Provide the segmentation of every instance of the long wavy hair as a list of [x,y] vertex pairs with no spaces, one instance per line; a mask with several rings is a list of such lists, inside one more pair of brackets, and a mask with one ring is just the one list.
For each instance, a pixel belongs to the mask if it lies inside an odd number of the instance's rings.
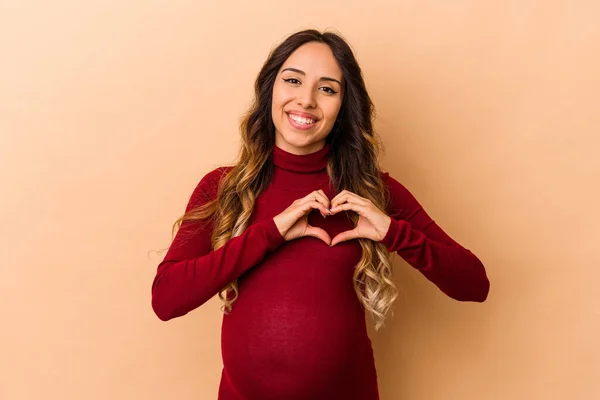
[[[248,226],[257,197],[265,190],[273,175],[272,151],[275,145],[275,129],[271,112],[273,88],[279,70],[288,57],[302,45],[311,42],[320,42],[329,46],[342,72],[343,80],[343,90],[342,103],[337,120],[326,140],[330,147],[330,155],[327,168],[331,181],[337,191],[348,190],[370,200],[381,210],[388,210],[389,194],[381,178],[379,164],[380,142],[373,129],[374,107],[366,88],[361,70],[350,47],[339,35],[329,32],[321,33],[315,30],[304,30],[291,35],[271,51],[255,82],[255,95],[253,103],[241,122],[241,147],[236,163],[221,180],[216,198],[186,213],[175,222],[173,230],[181,226],[184,221],[213,219],[212,245],[215,250],[225,245],[228,240],[243,233]],[[384,245],[367,239],[358,239],[362,250],[362,255],[354,271],[354,289],[359,299],[374,319],[376,331],[381,327],[397,295],[397,289],[392,280],[391,257]],[[232,310],[232,306],[240,294],[237,279],[220,290],[219,297],[223,303],[222,310],[226,313]],[[352,219],[355,224],[359,216],[352,213]]]

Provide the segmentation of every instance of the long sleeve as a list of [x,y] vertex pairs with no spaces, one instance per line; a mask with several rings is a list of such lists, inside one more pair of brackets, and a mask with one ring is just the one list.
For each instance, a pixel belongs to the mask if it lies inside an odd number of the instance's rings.
[[482,302],[486,300],[490,284],[483,264],[473,253],[459,244],[446,234],[429,216],[411,193],[401,184],[386,173],[381,175],[390,192],[390,200],[389,214],[392,219],[390,227],[386,235],[381,241],[387,247],[390,252],[395,252],[402,257],[405,261],[418,270],[448,296],[459,301],[469,301]]
[[[246,271],[260,263],[268,254],[278,248],[285,240],[280,234],[273,219],[268,219],[249,226],[241,236],[232,238],[222,247],[213,251],[211,243],[212,223],[187,221],[182,224],[166,254],[164,260],[158,265],[157,272],[152,285],[152,307],[157,316],[164,321],[184,315],[203,304],[225,287],[229,283],[241,276]],[[219,180],[224,173],[224,169],[217,169],[206,175],[200,182],[194,191],[186,208],[186,212],[216,197]]]

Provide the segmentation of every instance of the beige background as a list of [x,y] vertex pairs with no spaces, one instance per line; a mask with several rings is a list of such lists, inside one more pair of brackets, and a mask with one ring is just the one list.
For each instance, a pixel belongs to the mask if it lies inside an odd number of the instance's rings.
[[462,304],[449,299],[399,258],[395,261],[396,279],[403,293],[395,308],[395,318],[379,333],[373,334],[382,400],[509,399],[600,399],[600,318],[598,241],[600,88],[600,7],[596,1],[316,1],[290,2],[274,1],[53,1],[0,0],[0,241],[2,248],[0,287],[0,399],[215,399],[221,370],[219,301],[215,299],[183,318],[164,323],[154,316],[150,304],[150,285],[163,254],[154,252],[169,245],[171,223],[180,215],[194,186],[205,172],[236,157],[239,118],[250,102],[254,78],[272,46],[297,29],[335,27],[354,47],[379,114],[376,125],[386,144],[385,167],[411,190],[443,229],[483,259],[493,286],[485,304]]

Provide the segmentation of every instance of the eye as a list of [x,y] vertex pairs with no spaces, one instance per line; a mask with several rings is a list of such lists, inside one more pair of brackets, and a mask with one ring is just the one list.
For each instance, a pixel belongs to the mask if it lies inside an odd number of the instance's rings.
[[329,87],[322,87],[319,89],[321,89],[327,93],[330,94],[334,94],[339,93],[333,89]]
[[284,78],[283,80],[288,83],[295,84],[297,84],[301,82],[295,78]]

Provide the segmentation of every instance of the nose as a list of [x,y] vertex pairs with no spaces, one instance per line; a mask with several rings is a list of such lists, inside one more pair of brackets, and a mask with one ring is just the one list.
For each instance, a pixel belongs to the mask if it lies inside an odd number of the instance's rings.
[[297,97],[298,105],[306,109],[309,108],[315,108],[316,106],[315,98],[315,94],[311,87],[304,87],[306,88],[302,88],[298,94],[298,99]]

